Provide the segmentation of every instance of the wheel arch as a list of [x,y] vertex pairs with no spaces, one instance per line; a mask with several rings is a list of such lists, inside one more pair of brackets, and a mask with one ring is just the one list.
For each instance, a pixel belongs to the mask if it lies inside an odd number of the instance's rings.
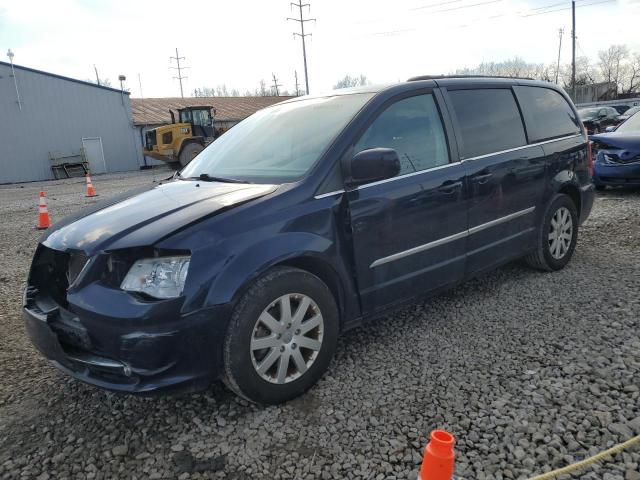
[[561,185],[557,193],[565,194],[570,197],[576,208],[576,210],[579,220],[581,216],[582,205],[582,201],[579,187],[572,183],[566,183]]
[[177,157],[179,157],[185,147],[186,146],[190,144],[195,143],[199,145],[204,147],[204,138],[202,137],[189,137],[187,138],[183,138],[178,149]]
[[299,256],[289,258],[269,267],[269,269],[280,266],[286,266],[300,269],[312,274],[320,279],[329,289],[335,299],[341,325],[344,320],[344,286],[338,274],[328,261],[313,255],[304,254]]
[[206,290],[202,291],[197,302],[203,307],[225,304],[232,308],[247,291],[256,279],[275,267],[294,267],[305,271],[317,277],[326,284],[335,299],[339,314],[341,324],[350,319],[359,315],[359,305],[356,286],[333,241],[317,234],[298,232],[290,232],[277,235],[238,250],[232,255],[228,254],[237,248],[237,244],[228,249],[219,245],[210,258],[217,255],[215,273],[206,280],[207,285]]
[[339,274],[331,265],[330,261],[317,254],[316,252],[305,251],[291,254],[273,260],[260,266],[250,275],[245,280],[235,291],[231,300],[231,305],[235,305],[249,289],[256,280],[266,274],[272,269],[280,267],[289,267],[296,268],[311,274],[319,278],[329,289],[335,300],[338,311],[340,324],[342,325],[345,319],[345,307],[346,303],[345,286]]

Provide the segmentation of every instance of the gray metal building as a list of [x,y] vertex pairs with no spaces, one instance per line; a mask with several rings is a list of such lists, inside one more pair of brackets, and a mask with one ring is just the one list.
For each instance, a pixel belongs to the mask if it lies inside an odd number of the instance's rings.
[[0,184],[5,183],[45,180],[54,178],[52,166],[61,163],[86,161],[92,174],[138,169],[143,162],[132,120],[132,115],[129,94],[119,90],[20,66],[14,65],[15,79],[10,63],[0,62]]

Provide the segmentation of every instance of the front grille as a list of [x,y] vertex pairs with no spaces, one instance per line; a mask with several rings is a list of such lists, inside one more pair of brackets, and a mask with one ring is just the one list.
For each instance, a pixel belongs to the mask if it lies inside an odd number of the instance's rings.
[[605,153],[603,156],[605,163],[618,164],[631,164],[640,162],[640,156],[632,157],[631,156],[624,158],[616,154]]
[[69,284],[68,276],[69,258],[69,253],[59,251],[40,245],[35,255],[30,278],[30,286],[35,287],[39,293],[48,296],[57,304],[66,307],[67,303],[66,295]]
[[64,252],[56,250],[40,245],[35,255],[30,276],[30,280],[29,287],[36,289],[39,294],[46,295],[57,304],[63,307],[67,308],[67,290],[76,280],[86,265],[89,259],[83,252],[77,251]]

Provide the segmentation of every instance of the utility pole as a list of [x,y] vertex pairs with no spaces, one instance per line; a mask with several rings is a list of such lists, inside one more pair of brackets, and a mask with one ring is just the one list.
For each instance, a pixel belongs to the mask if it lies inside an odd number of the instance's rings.
[[559,43],[558,56],[556,72],[555,77],[555,83],[558,84],[560,61],[561,55],[562,39],[564,31],[564,28],[560,28],[559,31]]
[[295,86],[296,96],[298,96],[300,95],[299,90],[299,85],[297,73],[297,70],[294,70],[295,82]]
[[273,83],[273,88],[275,92],[275,96],[279,96],[279,87],[283,85],[277,83],[277,79],[274,73],[272,73]]
[[571,83],[572,87],[572,98],[575,103],[577,101],[576,96],[576,29],[575,6],[575,0],[572,0],[572,79]]
[[309,93],[308,70],[307,69],[306,46],[305,37],[312,35],[310,34],[305,34],[304,23],[311,21],[317,21],[313,18],[305,19],[303,16],[303,8],[306,7],[310,9],[310,3],[302,3],[302,0],[298,0],[298,3],[291,2],[290,6],[299,8],[299,19],[288,17],[287,20],[291,20],[297,22],[299,22],[301,31],[300,33],[294,32],[293,35],[301,37],[302,42],[303,54],[304,70],[305,74],[306,94],[310,94]]
[[94,68],[96,76],[96,81],[98,85],[101,85],[101,83],[98,73],[96,65],[94,63]]
[[174,76],[173,78],[178,79],[180,84],[181,98],[184,98],[183,89],[183,85],[182,80],[187,78],[189,77],[183,76],[182,75],[182,70],[187,68],[189,67],[181,67],[180,62],[180,60],[184,60],[186,58],[184,57],[180,57],[178,53],[178,49],[176,47],[176,56],[174,57],[170,57],[170,61],[172,60],[176,60],[177,67],[170,67],[168,68],[175,69],[178,71],[178,76]]

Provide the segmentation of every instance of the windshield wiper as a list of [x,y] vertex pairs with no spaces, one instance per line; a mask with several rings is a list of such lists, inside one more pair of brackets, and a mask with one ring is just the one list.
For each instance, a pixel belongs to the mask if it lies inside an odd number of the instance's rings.
[[252,183],[246,181],[233,178],[229,178],[212,176],[206,173],[202,173],[197,177],[191,177],[191,178],[209,182],[213,182],[236,183]]

